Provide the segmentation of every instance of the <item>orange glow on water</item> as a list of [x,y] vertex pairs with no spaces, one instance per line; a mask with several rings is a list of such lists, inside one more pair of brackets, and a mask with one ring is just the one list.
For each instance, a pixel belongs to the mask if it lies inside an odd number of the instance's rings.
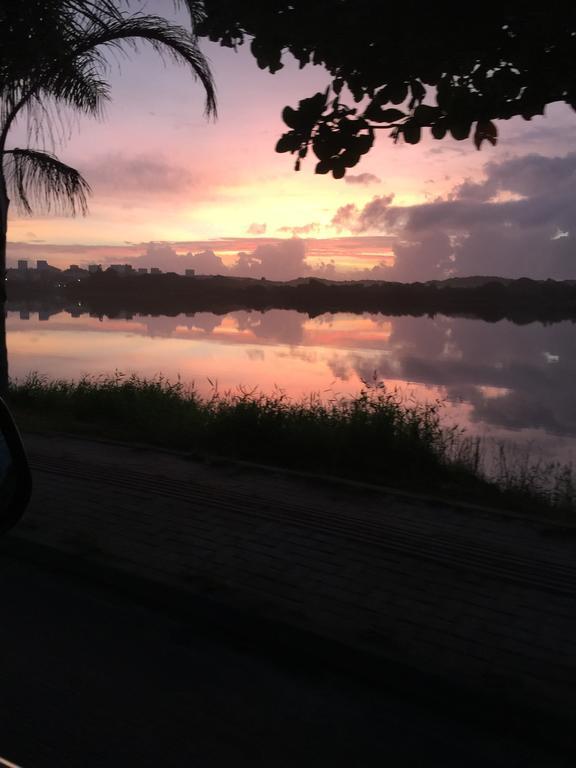
[[[266,312],[238,311],[221,316],[206,312],[172,317],[92,318],[85,315],[73,317],[63,311],[41,320],[36,312],[8,313],[8,342],[11,376],[21,379],[32,371],[51,378],[76,379],[85,374],[95,375],[133,372],[146,377],[163,376],[192,385],[207,396],[216,385],[219,392],[245,390],[271,393],[280,390],[296,400],[315,394],[326,400],[358,393],[365,383],[383,382],[389,391],[397,389],[408,404],[442,400],[443,423],[465,427],[470,435],[481,434],[491,438],[535,441],[551,455],[571,459],[576,432],[571,383],[576,372],[571,324],[516,326],[504,321],[493,325],[468,319],[396,317],[379,315],[327,314],[312,318],[294,311],[272,310]],[[563,435],[544,430],[544,414],[549,424],[562,423]],[[553,348],[560,362],[550,366],[545,353]],[[545,407],[539,388],[544,381],[546,392],[552,394]],[[534,413],[541,420],[533,425]]]

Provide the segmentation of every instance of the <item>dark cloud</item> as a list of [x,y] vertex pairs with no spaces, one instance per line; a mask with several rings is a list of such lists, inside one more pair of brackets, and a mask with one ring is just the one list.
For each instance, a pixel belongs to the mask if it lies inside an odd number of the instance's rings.
[[372,230],[386,230],[389,224],[388,211],[395,195],[391,194],[390,195],[376,196],[360,210],[355,204],[348,204],[339,208],[330,223],[339,231],[346,229],[356,233],[360,233]]
[[[557,192],[561,189],[565,191],[569,187],[573,192],[576,179],[576,153],[571,153],[562,157],[547,157],[536,154],[531,154],[515,158],[498,163],[494,162],[488,163],[485,168],[486,180],[476,184],[468,183],[468,192],[476,193],[476,199],[489,200],[499,192],[504,191],[514,193],[526,198],[532,198],[552,191]],[[466,185],[457,189],[458,198],[466,199]]]
[[336,228],[353,232],[383,231],[398,237],[394,250],[397,264],[385,271],[389,279],[422,280],[458,275],[492,274],[510,277],[576,279],[576,152],[562,157],[548,157],[532,154],[485,165],[485,179],[479,182],[466,181],[455,188],[447,198],[409,207],[391,206],[392,196],[376,197],[362,208],[350,203],[337,210],[332,222]]
[[377,176],[373,174],[367,172],[356,175],[352,175],[348,174],[343,178],[347,184],[353,184],[368,185],[374,183],[381,183],[381,179]]

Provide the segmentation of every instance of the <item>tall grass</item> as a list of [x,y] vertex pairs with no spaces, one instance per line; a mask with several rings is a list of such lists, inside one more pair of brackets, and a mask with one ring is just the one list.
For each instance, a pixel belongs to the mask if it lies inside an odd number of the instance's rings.
[[215,386],[209,396],[201,396],[195,387],[161,377],[150,379],[118,373],[112,376],[86,376],[77,381],[51,380],[35,374],[11,383],[10,401],[25,428],[54,429],[148,443],[181,450],[198,455],[215,455],[267,463],[406,488],[420,492],[448,494],[473,501],[483,501],[529,510],[571,512],[575,506],[574,478],[570,466],[513,461],[503,448],[494,472],[486,470],[486,457],[481,442],[468,439],[459,428],[443,426],[441,402],[423,403],[404,399],[399,392],[368,381],[358,395],[325,399],[313,395],[296,402],[280,390],[270,394],[241,388],[221,394]]

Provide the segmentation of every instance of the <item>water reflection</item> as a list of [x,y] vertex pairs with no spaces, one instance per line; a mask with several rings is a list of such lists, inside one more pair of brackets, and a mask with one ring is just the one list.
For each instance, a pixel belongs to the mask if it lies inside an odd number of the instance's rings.
[[[163,374],[195,382],[200,389],[209,389],[208,378],[225,390],[242,385],[269,390],[279,386],[295,398],[313,391],[343,394],[358,390],[362,379],[371,379],[375,373],[390,385],[408,388],[419,398],[449,398],[448,418],[462,422],[475,432],[504,436],[521,431],[524,439],[536,439],[552,451],[572,449],[576,435],[576,399],[572,391],[576,372],[576,341],[573,323],[515,325],[508,321],[492,323],[467,318],[388,317],[381,315],[327,314],[312,318],[291,310],[250,311],[240,310],[221,315],[204,312],[173,316],[92,317],[78,308],[65,312],[21,306],[8,314],[9,348],[12,375],[21,377],[33,369],[54,376],[76,377],[87,372],[136,371],[145,375]],[[552,434],[566,439],[545,440]]]

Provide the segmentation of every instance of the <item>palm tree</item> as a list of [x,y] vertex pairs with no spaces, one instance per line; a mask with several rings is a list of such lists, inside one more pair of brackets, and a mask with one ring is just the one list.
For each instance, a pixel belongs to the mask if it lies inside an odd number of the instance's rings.
[[[205,92],[205,111],[208,117],[216,114],[215,90],[209,67],[198,47],[193,30],[202,15],[200,4],[195,0],[175,0],[175,6],[184,5],[189,12],[192,31],[158,16],[131,11],[128,3],[121,0],[25,0],[1,0],[0,17],[0,394],[8,391],[8,371],[5,326],[5,300],[6,242],[10,199],[27,214],[38,207],[46,211],[56,210],[73,215],[86,212],[89,185],[79,172],[59,160],[51,150],[64,138],[67,124],[66,115],[72,112],[99,117],[109,97],[109,85],[106,79],[108,65],[107,52],[128,56],[136,51],[139,41],[149,44],[161,55],[186,66],[201,83]],[[40,147],[8,147],[9,133],[18,119],[25,118],[28,131],[28,142],[37,141]]]

